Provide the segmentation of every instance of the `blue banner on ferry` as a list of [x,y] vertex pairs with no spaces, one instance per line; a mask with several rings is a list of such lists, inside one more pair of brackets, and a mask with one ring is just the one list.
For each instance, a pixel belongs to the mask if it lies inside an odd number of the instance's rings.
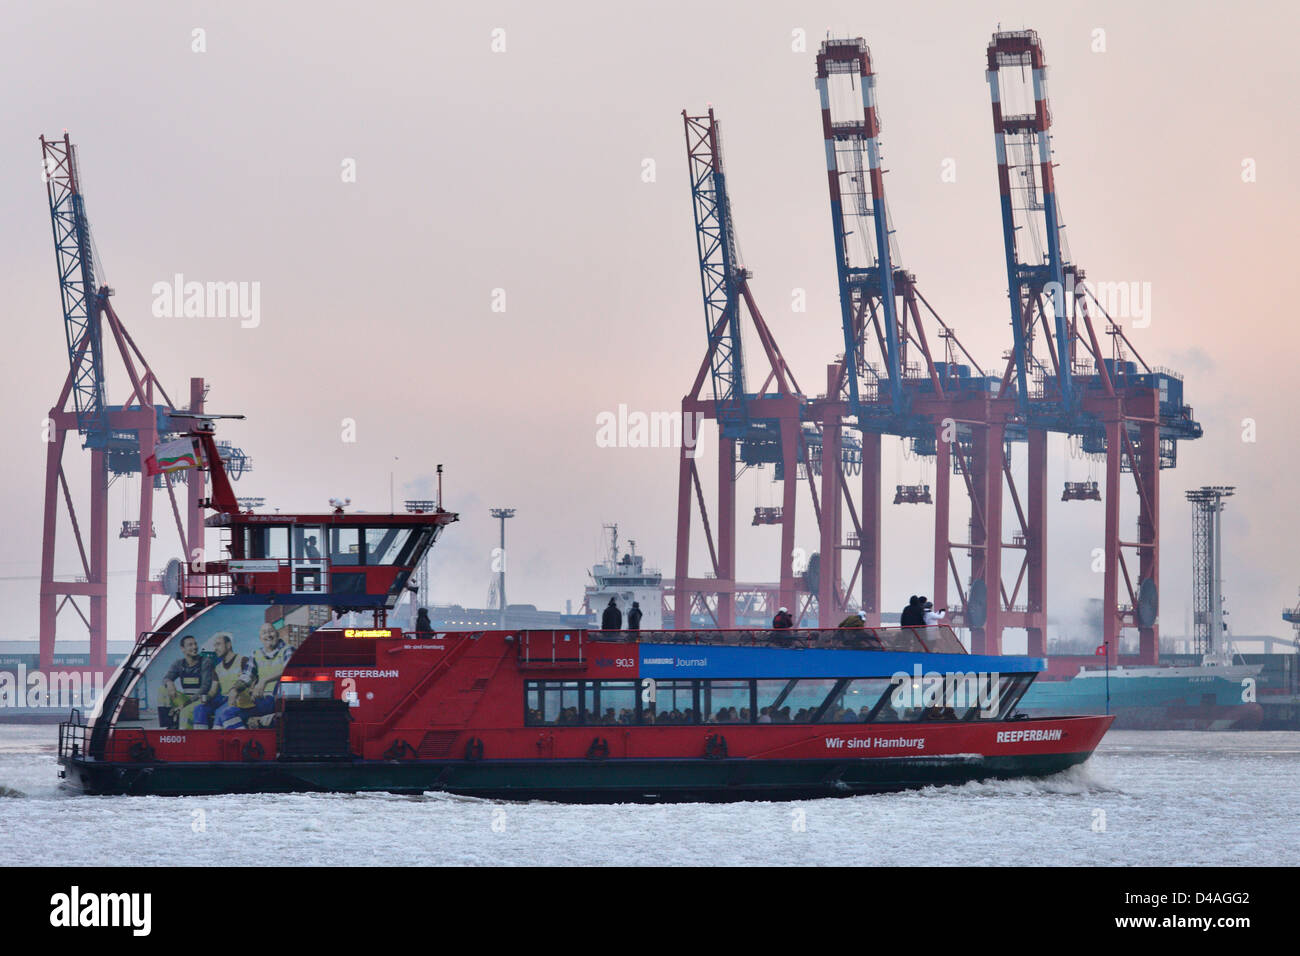
[[928,654],[828,649],[796,649],[743,646],[640,644],[640,676],[658,679],[679,678],[889,677],[899,673],[912,674],[917,665],[926,673],[1021,673],[1042,671],[1047,664],[1043,658],[955,654]]

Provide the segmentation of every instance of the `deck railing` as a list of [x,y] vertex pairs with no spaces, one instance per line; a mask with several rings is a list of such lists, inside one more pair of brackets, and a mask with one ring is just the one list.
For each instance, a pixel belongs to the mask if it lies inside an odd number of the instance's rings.
[[760,646],[798,648],[846,649],[918,653],[967,654],[966,650],[949,626],[939,625],[927,627],[784,629],[758,628],[716,629],[648,630],[643,631],[613,630],[589,631],[587,640],[632,643],[692,644],[724,646]]

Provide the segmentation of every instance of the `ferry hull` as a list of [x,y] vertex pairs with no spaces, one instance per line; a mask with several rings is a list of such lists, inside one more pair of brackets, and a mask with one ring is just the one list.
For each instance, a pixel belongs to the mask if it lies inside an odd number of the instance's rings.
[[930,786],[960,784],[974,781],[1048,776],[1085,762],[1091,752],[985,756],[943,755],[854,760],[772,759],[678,759],[411,761],[295,761],[125,764],[80,760],[66,761],[67,787],[90,794],[185,796],[237,793],[344,792],[447,793],[481,798],[589,803],[638,802],[724,802],[750,800],[789,800],[895,792]]
[[[88,793],[175,795],[270,792],[442,792],[499,799],[589,802],[777,800],[886,792],[978,780],[1051,775],[1087,760],[1112,722],[1107,715],[1030,720],[1013,711],[1041,660],[969,655],[946,629],[929,634],[928,646],[915,631],[873,633],[876,650],[857,635],[797,631],[778,646],[761,643],[767,636],[735,632],[654,633],[655,640],[579,632],[448,632],[409,637],[389,629],[332,629],[310,633],[286,666],[269,721],[252,716],[252,708],[223,704],[210,714],[196,706],[177,714],[155,714],[146,703],[166,698],[160,676],[183,659],[160,651],[122,671],[99,718],[87,724],[75,718],[60,726],[59,757],[67,782]],[[204,627],[230,629],[225,618]],[[176,633],[204,632],[194,623]]]

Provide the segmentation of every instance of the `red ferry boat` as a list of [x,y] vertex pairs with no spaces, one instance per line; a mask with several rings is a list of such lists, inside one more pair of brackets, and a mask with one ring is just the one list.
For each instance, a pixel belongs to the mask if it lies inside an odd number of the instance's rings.
[[[1113,720],[1103,716],[1024,718],[1015,707],[1045,662],[1037,658],[969,655],[947,627],[831,630],[567,631],[402,631],[385,624],[413,569],[456,515],[438,506],[427,513],[262,515],[239,511],[209,431],[198,434],[213,484],[211,525],[224,530],[226,555],[181,582],[187,608],[155,632],[142,634],[88,723],[76,712],[60,727],[58,756],[67,785],[89,793],[182,795],[247,792],[330,791],[448,792],[493,798],[610,801],[786,799],[871,793],[983,779],[1049,775],[1086,761]],[[365,627],[341,627],[343,614],[368,618]]]

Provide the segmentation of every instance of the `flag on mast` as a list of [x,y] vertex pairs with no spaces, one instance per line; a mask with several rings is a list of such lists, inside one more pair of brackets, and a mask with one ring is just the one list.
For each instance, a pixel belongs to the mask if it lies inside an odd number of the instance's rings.
[[194,440],[190,438],[182,438],[156,445],[153,454],[146,459],[146,475],[151,476],[200,467],[201,461]]

